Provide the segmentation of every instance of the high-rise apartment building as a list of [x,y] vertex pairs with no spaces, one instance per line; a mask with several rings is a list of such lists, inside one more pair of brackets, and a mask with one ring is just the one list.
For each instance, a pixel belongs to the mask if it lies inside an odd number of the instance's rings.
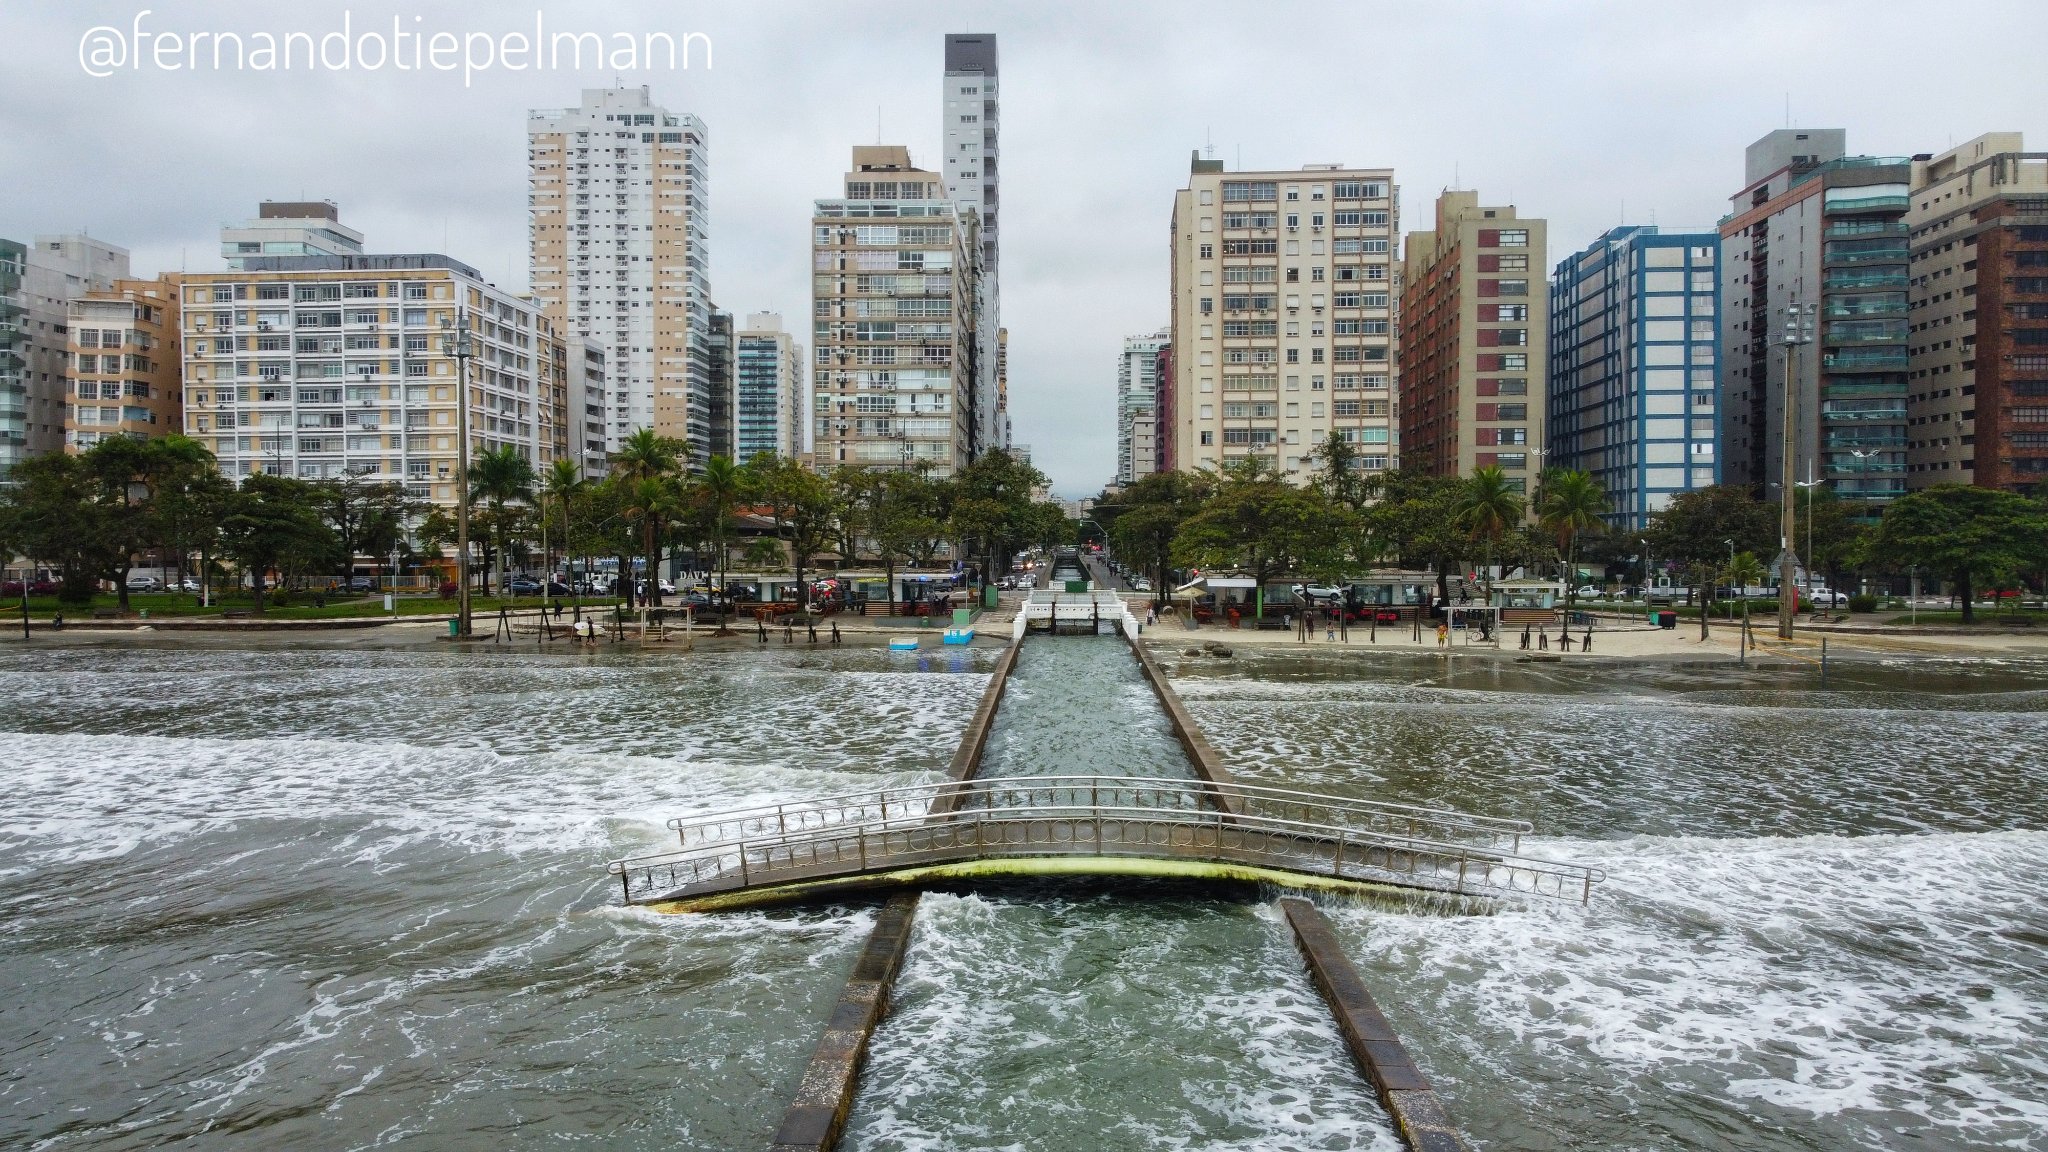
[[997,39],[994,34],[949,34],[945,37],[942,142],[944,153],[942,168],[948,199],[976,215],[981,248],[976,293],[976,415],[972,456],[1007,443],[1006,379],[1002,378],[1004,354],[1000,321],[999,260],[1000,205]]
[[1546,401],[1543,382],[1548,363],[1549,320],[1545,220],[1521,217],[1513,205],[1483,206],[1474,191],[1446,190],[1437,199],[1435,229],[1407,235],[1401,288],[1400,418],[1402,465],[1440,475],[1467,475],[1479,467],[1498,466],[1518,491],[1534,491],[1533,477],[1541,471]]
[[1915,157],[1905,223],[1909,230],[1907,452],[1909,488],[1959,482],[2018,491],[2038,491],[2048,483],[2048,154],[2026,154],[2020,133],[1990,133],[1934,157]]
[[795,459],[804,455],[803,433],[806,422],[802,411],[804,371],[802,348],[783,327],[781,315],[774,313],[751,313],[736,336],[735,395],[734,399],[737,460],[746,461],[762,453]]
[[1585,249],[1560,261],[1553,270],[1549,296],[1550,328],[1544,467],[1585,471],[1599,482],[1607,496],[1609,525],[1639,530],[1677,494],[1718,484],[1718,233],[1663,233],[1653,226],[1624,226],[1610,230]]
[[710,431],[707,449],[709,454],[733,458],[735,434],[734,419],[734,357],[735,347],[733,318],[731,313],[714,307],[711,312],[710,334],[706,344],[707,390]]
[[1117,446],[1117,467],[1115,481],[1119,486],[1128,486],[1157,469],[1158,374],[1159,349],[1171,342],[1171,329],[1167,328],[1148,335],[1126,337],[1118,359],[1116,392]]
[[338,222],[338,207],[331,201],[301,202],[264,202],[260,203],[257,217],[238,224],[224,225],[221,232],[221,253],[230,269],[243,269],[245,258],[262,256],[362,255],[363,234]]
[[997,424],[999,433],[997,446],[1008,449],[1013,441],[1013,432],[1009,411],[1008,380],[1008,333],[1006,328],[998,328],[996,342],[996,407],[998,414]]
[[1173,439],[1172,460],[1179,469],[1219,468],[1247,456],[1262,456],[1300,483],[1314,472],[1313,454],[1333,431],[1356,446],[1364,469],[1385,469],[1393,464],[1391,265],[1399,223],[1392,169],[1320,164],[1293,170],[1225,173],[1222,163],[1195,155],[1187,187],[1176,193],[1172,219],[1171,377],[1160,388],[1171,393],[1171,426],[1159,425],[1158,436]]
[[[1724,479],[1749,486],[1762,499],[1778,501],[1789,428],[1794,482],[1824,481],[1868,519],[1905,490],[1908,305],[1907,210],[1911,169],[1907,158],[1845,156],[1846,134],[1840,129],[1785,129],[1771,132],[1746,149],[1744,189],[1732,198],[1733,213],[1721,221],[1723,298],[1722,331]],[[1791,345],[1797,375],[1789,422],[1786,413],[1787,356],[1783,339],[1789,307],[1814,308],[1814,340]]]
[[596,339],[606,351],[609,386],[606,439],[609,452],[637,428],[689,440],[695,461],[709,458],[712,436],[711,295],[708,280],[708,167],[706,130],[699,118],[658,107],[645,88],[585,89],[579,107],[532,111],[528,119],[532,289],[559,332]]
[[843,463],[872,466],[930,465],[938,475],[949,475],[973,459],[977,421],[976,298],[981,250],[976,215],[950,201],[940,174],[914,168],[907,147],[855,146],[841,198],[816,201],[812,237],[814,268],[814,460],[820,468]]
[[128,251],[81,235],[36,236],[29,245],[0,239],[0,477],[22,460],[64,449],[67,408],[72,388],[68,322],[69,305],[91,292],[106,290],[130,275]]
[[145,439],[183,430],[180,337],[180,274],[170,273],[157,280],[120,279],[105,289],[91,290],[68,306],[72,400],[66,413],[66,450],[86,451],[105,438],[122,435]]
[[[259,471],[316,480],[353,476],[405,484],[413,497],[453,505],[459,405],[467,394],[470,452],[511,446],[540,469],[570,452],[566,350],[537,304],[492,286],[473,268],[439,254],[248,257],[242,269],[182,277],[184,431],[213,449],[223,473],[233,479]],[[451,330],[466,324],[472,337],[466,389],[459,385],[459,363],[443,344]]]

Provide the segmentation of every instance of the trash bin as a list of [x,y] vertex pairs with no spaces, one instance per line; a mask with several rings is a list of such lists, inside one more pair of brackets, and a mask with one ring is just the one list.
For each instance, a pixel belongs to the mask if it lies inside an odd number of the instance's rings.
[[1656,621],[1659,628],[1670,630],[1676,628],[1678,620],[1678,613],[1673,610],[1661,610],[1656,613]]
[[459,618],[450,618],[448,621],[448,634],[450,638],[459,638],[460,634],[460,622]]

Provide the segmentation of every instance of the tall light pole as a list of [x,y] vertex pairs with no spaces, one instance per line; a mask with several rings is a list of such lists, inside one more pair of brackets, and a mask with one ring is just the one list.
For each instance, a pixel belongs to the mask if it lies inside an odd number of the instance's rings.
[[[1807,549],[1805,556],[1807,571],[1805,586],[1810,600],[1814,582],[1812,567],[1815,562],[1815,556],[1813,546],[1815,488],[1822,484],[1818,479],[1810,479],[1796,483],[1798,488],[1805,490],[1807,507],[1806,525],[1807,531],[1806,537]],[[1811,608],[1818,618],[1819,606],[1817,600]]]
[[1794,550],[1795,522],[1793,495],[1795,484],[1795,448],[1796,410],[1799,400],[1797,360],[1798,348],[1813,341],[1815,305],[1795,302],[1787,306],[1780,342],[1785,349],[1786,377],[1782,400],[1781,493],[1781,539],[1778,637],[1788,641],[1794,636],[1794,585],[1797,560]]
[[467,365],[474,352],[474,344],[464,308],[458,304],[457,319],[453,327],[443,318],[442,355],[456,359],[458,365],[457,384],[457,452],[455,473],[458,564],[458,635],[465,639],[472,635],[468,488],[467,479],[469,450],[468,425]]

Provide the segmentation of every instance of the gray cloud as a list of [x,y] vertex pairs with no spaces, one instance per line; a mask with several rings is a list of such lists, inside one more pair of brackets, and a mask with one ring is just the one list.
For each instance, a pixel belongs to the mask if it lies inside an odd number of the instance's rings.
[[[538,7],[552,28],[710,34],[715,54],[711,71],[620,73],[618,82],[651,85],[658,102],[703,116],[712,136],[712,285],[718,303],[736,312],[777,309],[804,327],[809,201],[834,192],[850,146],[882,135],[937,164],[942,32],[994,31],[1002,38],[1005,292],[1015,428],[1063,493],[1091,493],[1113,472],[1113,362],[1123,335],[1154,330],[1167,318],[1167,218],[1190,151],[1210,139],[1227,164],[1286,168],[1323,160],[1396,167],[1405,231],[1426,227],[1435,191],[1455,181],[1552,221],[1553,259],[1620,221],[1711,225],[1740,183],[1742,146],[1787,120],[1848,129],[1851,149],[1888,155],[1937,150],[1985,130],[2028,130],[2044,148],[2036,48],[2048,38],[2048,8],[2026,1],[1954,0],[1939,21],[1960,38],[1913,51],[1929,27],[1911,5],[1862,2],[1568,3],[987,3],[309,3],[160,3],[146,24],[162,30],[331,31],[347,9],[357,32],[421,15],[422,27],[501,32],[527,25]],[[0,6],[0,41],[11,49],[0,90],[0,236],[83,228],[134,250],[137,271],[218,268],[216,229],[265,198],[332,198],[378,250],[442,249],[515,288],[526,280],[524,113],[614,82],[613,73],[483,72],[465,89],[460,74],[127,72],[95,80],[78,67],[78,37],[93,24],[126,26],[143,4]]]

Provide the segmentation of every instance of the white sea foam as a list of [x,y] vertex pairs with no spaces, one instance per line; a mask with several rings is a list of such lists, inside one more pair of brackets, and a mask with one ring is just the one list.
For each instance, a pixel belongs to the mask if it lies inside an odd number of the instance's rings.
[[[1974,1145],[2048,1141],[2048,1106],[2037,1091],[2044,1067],[2037,1042],[2048,1030],[2048,912],[2048,832],[1723,840],[1648,837],[1622,841],[1538,841],[1531,851],[1593,862],[1610,873],[1589,909],[1536,905],[1485,918],[1384,917],[1353,908],[1335,913],[1359,953],[1414,1011],[1452,1026],[1432,1029],[1426,1042],[1452,1047],[1510,1092],[1529,1093],[1531,1062],[1546,1070],[1542,1081],[1619,1074],[1647,1101],[1682,1083],[1853,1130],[1860,1124],[1880,1132],[1906,1120]],[[1524,1106],[1540,1110],[1545,1101],[1531,1093]]]
[[862,1151],[1068,1147],[1086,1130],[1090,1147],[1162,1149],[1366,1149],[1389,1152],[1399,1147],[1271,910],[1097,901],[1025,905],[994,897],[931,895],[924,899],[892,1015],[876,1037],[847,1142]]

